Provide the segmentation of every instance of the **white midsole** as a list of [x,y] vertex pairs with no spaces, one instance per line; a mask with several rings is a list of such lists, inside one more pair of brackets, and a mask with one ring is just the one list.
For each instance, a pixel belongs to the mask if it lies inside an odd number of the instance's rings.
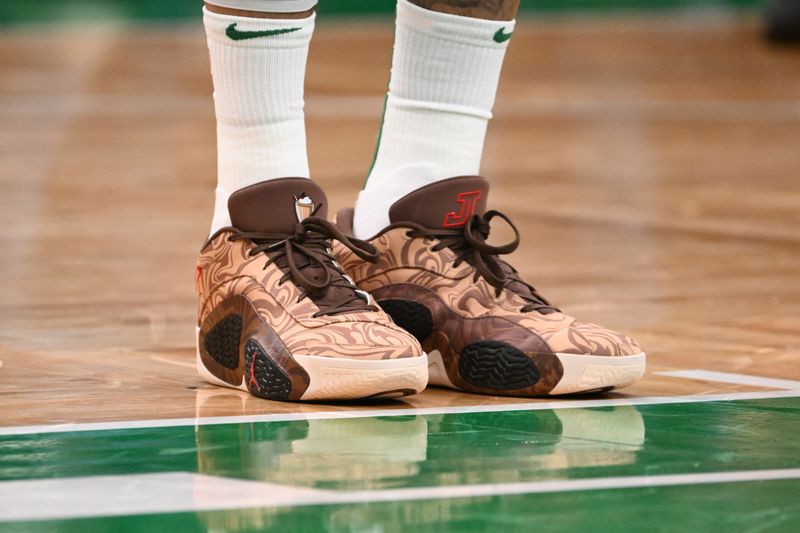
[[[376,360],[296,354],[291,354],[295,361],[305,370],[309,377],[309,386],[299,400],[351,399],[364,398],[392,391],[408,391],[421,392],[428,383],[428,358],[424,353],[420,356],[394,359]],[[196,364],[199,375],[211,384],[248,391],[244,377],[240,384],[233,385],[216,377],[203,364],[199,349],[199,326],[196,330],[198,337],[196,356]]]
[[310,383],[300,400],[314,400],[330,398],[361,398],[391,391],[408,391],[421,392],[426,387],[428,380],[428,363],[427,356],[424,352],[421,356],[386,360],[361,360],[349,358],[316,356],[293,354],[294,359],[303,367],[310,377]]
[[431,385],[441,386],[456,389],[458,388],[452,382],[447,374],[446,368],[441,354],[439,350],[434,349],[428,352],[428,364],[429,378],[428,383]]
[[632,384],[643,376],[646,364],[646,354],[643,352],[638,354],[625,356],[607,356],[555,353],[563,366],[563,375],[557,384],[548,394],[557,395],[591,391],[610,387],[621,388]]

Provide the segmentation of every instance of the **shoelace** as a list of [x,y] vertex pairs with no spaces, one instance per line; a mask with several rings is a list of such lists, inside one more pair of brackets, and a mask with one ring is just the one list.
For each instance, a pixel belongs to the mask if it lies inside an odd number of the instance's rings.
[[[301,290],[297,302],[310,295],[319,295],[327,289],[340,288],[341,301],[325,305],[325,309],[315,313],[314,317],[354,311],[377,311],[377,306],[368,303],[362,294],[341,269],[330,252],[329,241],[334,239],[340,242],[363,260],[374,262],[378,256],[377,250],[367,242],[344,235],[336,226],[324,219],[313,215],[296,224],[291,235],[286,234],[255,232],[240,232],[231,236],[230,240],[249,240],[256,244],[248,253],[251,257],[263,252],[269,257],[263,269],[274,263],[289,270],[279,279],[279,286],[291,278]],[[310,271],[315,274],[322,273],[322,279],[306,274]]]
[[[473,282],[482,277],[495,288],[497,297],[504,288],[508,288],[528,302],[521,308],[522,312],[538,311],[543,313],[556,312],[558,308],[549,303],[534,287],[521,279],[517,271],[505,261],[500,260],[497,256],[509,254],[516,250],[520,241],[520,236],[517,228],[507,215],[492,209],[483,215],[473,214],[463,227],[454,229],[424,228],[409,230],[408,235],[414,237],[433,238],[440,241],[430,249],[438,251],[446,247],[456,253],[455,267],[466,261],[476,269]],[[498,246],[494,246],[487,243],[490,231],[490,223],[496,217],[502,218],[513,230],[515,235],[514,241]]]

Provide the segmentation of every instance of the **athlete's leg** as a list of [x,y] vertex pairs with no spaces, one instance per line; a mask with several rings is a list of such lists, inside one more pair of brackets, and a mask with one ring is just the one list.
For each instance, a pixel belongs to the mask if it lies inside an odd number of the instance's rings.
[[195,279],[199,302],[197,324],[197,369],[209,383],[239,389],[272,400],[335,400],[384,396],[403,396],[421,391],[427,383],[427,360],[415,339],[392,322],[344,273],[329,252],[333,240],[365,259],[373,259],[375,251],[366,244],[351,241],[326,220],[327,201],[321,188],[309,179],[303,112],[303,83],[308,47],[313,28],[315,0],[208,0],[204,13],[215,91],[219,157],[219,181],[212,233],[198,257]]
[[395,41],[389,90],[374,162],[355,212],[355,235],[362,238],[369,237],[389,223],[388,208],[398,199],[417,188],[448,177],[478,174],[486,129],[494,101],[506,48],[513,31],[519,0],[398,0]]
[[238,189],[265,180],[287,177],[309,177],[303,107],[303,88],[308,49],[314,26],[316,0],[207,0],[204,10],[204,23],[207,37],[214,87],[214,97],[217,125],[218,177],[212,232],[231,223],[227,205],[229,196]]
[[[480,157],[507,42],[513,31],[517,1],[447,0],[398,0],[397,33],[386,113],[375,164],[355,211],[355,233],[378,248],[378,261],[368,263],[335,243],[336,259],[361,288],[368,291],[400,326],[415,334],[430,360],[430,383],[492,395],[532,396],[569,394],[623,387],[635,382],[645,371],[645,354],[632,338],[593,324],[579,322],[550,303],[501,256],[513,252],[521,240],[518,233],[513,241],[498,247],[487,242],[492,221],[499,218],[514,226],[506,215],[487,208],[488,181],[478,176]],[[344,231],[352,231],[353,211],[343,209],[336,220]]]

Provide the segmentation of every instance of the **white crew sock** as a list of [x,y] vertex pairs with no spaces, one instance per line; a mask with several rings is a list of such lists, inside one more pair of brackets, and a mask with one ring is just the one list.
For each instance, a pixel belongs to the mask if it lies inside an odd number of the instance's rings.
[[509,34],[514,30],[515,21],[491,21],[441,13],[423,9],[405,0],[398,0],[395,41],[389,90],[375,160],[364,189],[359,196],[355,211],[354,232],[359,239],[371,237],[389,223],[388,209],[397,199],[414,190],[435,181],[460,175],[478,175],[486,129],[494,101]]
[[[233,16],[214,13],[204,8],[204,23],[207,37],[214,88],[214,97],[217,126],[218,178],[212,232],[231,224],[226,202],[231,193],[243,187],[265,180],[286,177],[309,177],[305,134],[303,88],[308,49],[314,26],[314,15],[304,19],[273,19]],[[260,35],[250,32],[273,32],[279,33]]]

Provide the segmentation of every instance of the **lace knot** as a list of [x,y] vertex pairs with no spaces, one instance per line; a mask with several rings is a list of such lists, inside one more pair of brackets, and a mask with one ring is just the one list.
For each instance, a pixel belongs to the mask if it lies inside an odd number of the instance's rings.
[[279,283],[291,278],[301,291],[298,301],[307,296],[313,295],[321,311],[315,316],[355,311],[378,310],[375,306],[368,302],[357,288],[338,266],[330,251],[330,239],[337,240],[362,259],[373,262],[377,260],[378,254],[377,250],[367,242],[345,236],[336,226],[324,219],[312,215],[295,225],[291,234],[264,233],[258,232],[240,232],[229,239],[234,240],[249,240],[256,245],[248,252],[252,256],[265,252],[269,258],[264,268],[274,263],[285,272]]
[[[482,215],[473,214],[461,229],[423,229],[415,231],[412,235],[439,239],[441,247],[448,247],[456,254],[455,265],[465,261],[472,265],[476,270],[474,280],[483,277],[495,290],[498,297],[503,289],[508,289],[520,296],[526,303],[522,308],[523,313],[534,310],[546,313],[559,310],[538,294],[533,286],[521,280],[516,270],[507,263],[499,259],[498,256],[512,253],[518,248],[520,240],[519,231],[507,215],[495,210],[491,210]],[[514,231],[514,240],[501,245],[490,245],[487,241],[491,228],[491,221],[496,218],[502,218]]]
[[296,242],[300,244],[304,243],[306,240],[306,232],[307,232],[306,228],[302,222],[299,222],[295,225],[293,233],[291,238]]

